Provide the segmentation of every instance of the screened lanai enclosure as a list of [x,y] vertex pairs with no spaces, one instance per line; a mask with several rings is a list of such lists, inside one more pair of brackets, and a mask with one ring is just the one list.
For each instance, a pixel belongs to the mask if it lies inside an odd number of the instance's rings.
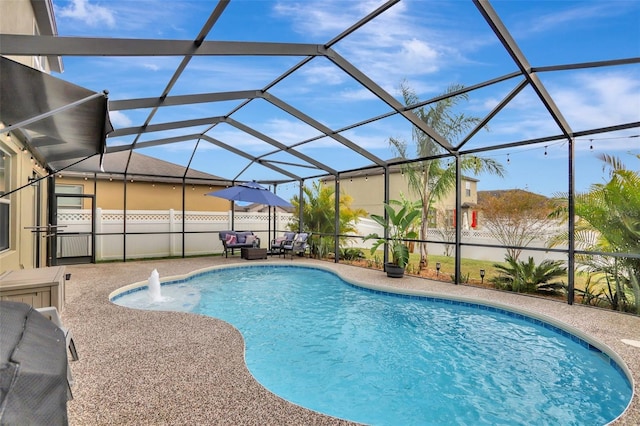
[[[370,214],[385,215],[384,204],[419,209],[421,218],[413,225],[417,236],[405,241],[412,253],[407,273],[464,284],[493,285],[503,289],[555,295],[571,303],[586,303],[639,314],[640,308],[640,8],[637,2],[437,1],[356,2],[352,1],[166,1],[161,9],[148,10],[143,1],[83,2],[83,10],[74,2],[53,0],[58,35],[1,34],[3,88],[20,87],[11,99],[3,95],[0,113],[5,132],[24,141],[40,173],[29,181],[13,182],[3,198],[32,187],[42,179],[49,181],[49,231],[57,234],[50,249],[59,252],[66,232],[57,221],[63,214],[91,224],[73,237],[89,248],[115,246],[118,260],[140,257],[133,247],[143,244],[164,247],[167,257],[219,253],[217,232],[231,226],[240,229],[248,215],[233,207],[234,222],[229,222],[229,204],[212,205],[205,193],[241,182],[256,181],[294,203],[293,213],[270,211],[251,225],[267,246],[274,234],[289,229],[313,232],[312,256],[376,268],[390,258],[385,250],[370,254],[369,232],[385,233],[370,220]],[[54,78],[90,91],[61,101],[59,90],[17,70],[8,79],[11,57],[62,57],[65,70]],[[98,98],[107,107],[93,111],[84,107]],[[104,261],[92,250],[77,257]],[[118,224],[97,226],[96,215]],[[138,226],[164,221],[167,227]],[[322,227],[313,220],[318,216],[326,217]],[[50,253],[53,264],[62,258]]]

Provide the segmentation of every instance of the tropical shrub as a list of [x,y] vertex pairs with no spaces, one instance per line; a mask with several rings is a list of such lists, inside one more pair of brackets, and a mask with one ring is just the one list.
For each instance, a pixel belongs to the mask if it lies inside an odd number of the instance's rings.
[[497,288],[516,292],[527,293],[534,293],[538,292],[555,294],[563,292],[566,288],[565,284],[561,282],[552,282],[552,280],[565,275],[567,270],[562,261],[545,260],[538,265],[536,265],[533,257],[529,257],[527,261],[520,261],[508,254],[505,258],[505,264],[496,263],[492,266],[498,270],[498,275],[492,278],[491,281]]
[[[300,211],[302,208],[302,218],[304,230],[312,233],[310,244],[312,253],[316,256],[323,258],[334,252],[335,241],[332,236],[336,234],[335,223],[335,188],[318,182],[313,182],[311,187],[303,186],[303,201],[296,195],[290,200],[296,212],[295,219],[287,226],[292,230],[297,230],[299,226],[297,219],[300,215]],[[351,209],[352,197],[346,194],[341,193],[340,198],[338,234],[343,235],[357,232],[356,225],[359,219],[367,215],[365,209]]]
[[391,258],[391,263],[402,268],[406,267],[408,263],[410,254],[406,241],[417,238],[417,234],[414,229],[416,220],[420,215],[420,209],[411,203],[394,201],[393,203],[401,206],[397,211],[389,204],[384,204],[385,211],[388,217],[387,221],[384,216],[372,214],[371,218],[386,231],[386,238],[375,233],[367,235],[364,240],[376,239],[371,248],[372,256],[380,246],[387,243]]
[[[574,237],[576,246],[579,250],[599,252],[601,254],[586,254],[576,255],[576,260],[586,271],[596,274],[603,274],[603,295],[609,302],[612,309],[640,313],[640,260],[637,256],[640,251],[640,175],[638,171],[629,170],[619,158],[601,153],[598,157],[604,164],[603,168],[609,170],[609,181],[592,185],[587,193],[576,193],[574,197],[575,224]],[[568,198],[566,194],[562,194],[555,199],[559,206],[553,214],[557,217],[568,219]],[[565,231],[554,238],[551,245],[566,244],[570,235]],[[601,253],[613,253],[619,255],[607,257]],[[624,257],[625,252],[633,255]],[[640,155],[633,155],[639,160]]]

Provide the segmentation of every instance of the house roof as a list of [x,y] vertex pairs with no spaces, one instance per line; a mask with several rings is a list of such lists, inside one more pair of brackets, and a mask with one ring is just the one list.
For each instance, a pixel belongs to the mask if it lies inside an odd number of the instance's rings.
[[544,195],[521,189],[515,188],[511,189],[489,190],[477,191],[477,200],[479,205],[486,201],[488,197],[494,197],[499,198],[507,194],[515,193],[516,194],[528,194],[535,197],[539,197],[542,202],[550,199]]
[[[229,181],[221,177],[196,170],[187,168],[177,164],[152,157],[132,151],[129,161],[130,150],[104,154],[102,171],[96,174],[97,178],[105,179],[117,175],[124,175],[127,163],[129,164],[127,176],[135,176],[138,180],[161,181],[173,181],[184,178],[192,182],[203,181],[220,184],[229,185]],[[63,171],[61,175],[80,176],[94,175],[95,170],[100,170],[99,157],[96,156],[74,166],[73,171]]]
[[[356,170],[345,172],[340,173],[340,178],[343,179],[350,178],[354,178],[369,177],[383,174],[382,170],[378,168],[374,168],[372,169],[366,169]],[[403,164],[394,164],[388,167],[389,173],[392,174],[402,173]],[[479,179],[463,175],[462,180],[474,182],[479,182]],[[320,179],[323,181],[332,181],[336,178],[333,176],[327,176]],[[402,161],[402,159],[394,158],[390,162]],[[408,163],[407,167],[411,165]]]

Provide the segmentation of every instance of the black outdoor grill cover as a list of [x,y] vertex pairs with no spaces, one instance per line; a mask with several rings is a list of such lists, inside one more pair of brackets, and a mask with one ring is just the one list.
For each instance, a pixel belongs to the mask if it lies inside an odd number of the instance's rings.
[[30,305],[18,302],[0,301],[0,425],[68,425],[66,404],[68,399],[67,362],[65,337],[62,331],[48,319],[33,309]]

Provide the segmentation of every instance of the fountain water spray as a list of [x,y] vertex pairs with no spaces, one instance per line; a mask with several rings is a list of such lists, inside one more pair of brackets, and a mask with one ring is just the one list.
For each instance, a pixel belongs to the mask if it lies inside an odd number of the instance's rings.
[[148,285],[149,297],[152,302],[157,302],[162,301],[161,288],[158,270],[154,269],[151,274],[148,280]]

